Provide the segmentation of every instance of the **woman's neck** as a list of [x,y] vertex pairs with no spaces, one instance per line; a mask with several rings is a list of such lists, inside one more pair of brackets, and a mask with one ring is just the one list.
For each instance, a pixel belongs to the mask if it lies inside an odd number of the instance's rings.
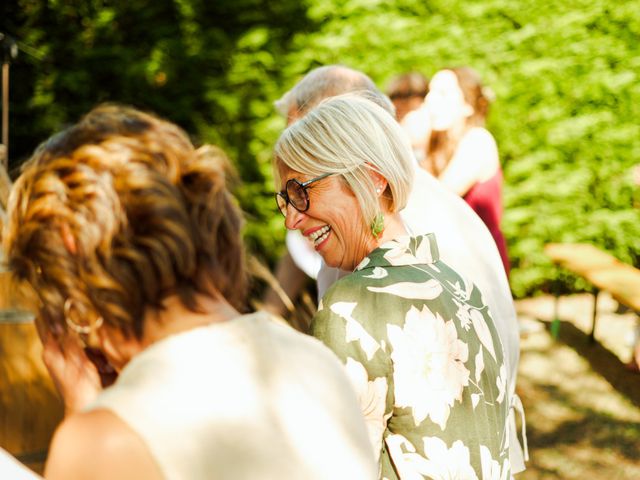
[[376,243],[376,248],[385,243],[401,236],[405,236],[409,234],[399,213],[387,213],[385,216],[385,226],[384,230],[379,237]]
[[100,339],[100,349],[111,365],[118,372],[122,370],[130,360],[150,346],[170,336],[213,323],[221,323],[241,315],[222,297],[197,295],[196,300],[201,312],[193,312],[184,306],[177,295],[173,295],[163,300],[163,309],[147,309],[143,321],[143,334],[142,339],[138,339],[131,335],[127,336],[121,330],[114,327],[102,326],[97,333]]
[[240,315],[223,297],[215,297],[204,295],[197,295],[196,300],[201,312],[195,312],[185,307],[177,295],[173,295],[163,300],[163,310],[148,309],[145,314],[143,336],[141,343],[144,348],[169,336],[184,332],[199,327],[214,323],[219,323],[227,321]]

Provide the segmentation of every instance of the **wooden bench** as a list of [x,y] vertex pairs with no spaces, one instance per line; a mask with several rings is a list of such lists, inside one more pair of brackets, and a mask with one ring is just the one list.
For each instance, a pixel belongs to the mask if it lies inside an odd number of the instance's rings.
[[597,301],[599,291],[608,291],[615,300],[633,310],[636,314],[640,314],[640,270],[622,262],[611,255],[590,244],[576,243],[554,243],[545,246],[545,252],[554,263],[584,278],[594,286],[594,304],[592,318],[592,327],[590,335],[591,342],[595,340],[595,329],[597,317]]

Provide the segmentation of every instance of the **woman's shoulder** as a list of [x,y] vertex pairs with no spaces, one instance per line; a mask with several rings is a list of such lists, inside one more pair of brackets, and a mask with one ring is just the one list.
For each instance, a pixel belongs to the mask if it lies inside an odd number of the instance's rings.
[[91,411],[72,414],[63,421],[56,431],[52,441],[44,475],[47,479],[70,478],[83,479],[132,478],[163,478],[145,443],[126,423],[109,410],[97,409]]
[[355,271],[335,281],[327,290],[321,300],[323,304],[327,300],[343,300],[352,297],[359,297],[366,294],[366,285],[368,284],[361,271]]
[[482,127],[472,127],[464,136],[460,142],[453,160],[451,161],[457,163],[470,171],[475,171],[476,181],[485,181],[493,175],[500,166],[498,148],[494,137],[489,131]]
[[464,134],[461,140],[458,148],[479,148],[489,150],[497,150],[497,146],[495,138],[485,127],[473,127]]

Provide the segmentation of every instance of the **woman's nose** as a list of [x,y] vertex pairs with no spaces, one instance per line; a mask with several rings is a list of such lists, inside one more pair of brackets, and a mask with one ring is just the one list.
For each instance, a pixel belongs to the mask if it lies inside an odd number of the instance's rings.
[[301,221],[305,218],[306,214],[300,212],[294,208],[291,204],[287,204],[287,207],[285,221],[285,225],[287,229],[294,230],[298,228]]

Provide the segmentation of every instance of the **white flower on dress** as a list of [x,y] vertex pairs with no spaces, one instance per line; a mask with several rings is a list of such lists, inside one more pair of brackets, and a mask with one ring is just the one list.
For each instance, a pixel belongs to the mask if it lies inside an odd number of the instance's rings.
[[492,336],[488,326],[481,312],[473,308],[470,313],[472,323],[478,337],[482,344],[487,350],[493,358],[495,360],[497,360]]
[[454,283],[448,282],[451,286],[453,290],[454,295],[464,301],[468,301],[471,297],[473,290],[473,284],[466,279],[463,279],[463,288],[458,280]]
[[385,287],[366,287],[370,291],[380,293],[386,293],[403,298],[409,299],[430,300],[437,298],[442,293],[443,289],[442,285],[436,279],[431,279],[425,282],[416,283],[410,282],[400,282],[389,285]]
[[403,480],[424,480],[423,476],[415,470],[415,467],[410,460],[409,454],[415,454],[416,450],[414,446],[402,435],[398,434],[391,434],[384,439],[390,456],[399,478]]
[[471,315],[470,311],[471,307],[469,304],[463,302],[459,302],[455,298],[454,301],[458,307],[456,314],[456,316],[460,322],[461,327],[468,331],[471,325]]
[[419,244],[416,250],[416,257],[419,263],[423,263],[430,264],[434,262],[431,250],[431,245],[428,237],[423,237],[418,239]]
[[392,349],[391,358],[394,364],[395,406],[411,408],[415,424],[419,425],[427,416],[444,430],[452,406],[456,400],[461,401],[463,388],[468,385],[470,372],[464,365],[468,358],[468,345],[457,338],[457,332],[453,321],[445,322],[439,314],[434,315],[425,305],[421,311],[412,306],[406,315],[404,329],[394,325],[387,325],[387,333]]
[[504,363],[500,366],[499,375],[496,380],[496,384],[498,388],[499,392],[498,396],[496,400],[499,405],[504,399],[506,391],[507,377],[507,370]]
[[481,375],[484,370],[484,360],[482,352],[482,351],[481,347],[475,357],[475,381],[478,383],[480,380]]
[[364,268],[370,263],[370,259],[369,257],[365,257],[356,267],[355,269],[356,271],[360,270]]
[[[437,437],[423,437],[425,456],[421,456],[407,439],[399,435],[393,435],[391,441],[389,451],[395,466],[401,465],[398,469],[399,476],[404,480],[421,480],[425,478],[437,480],[478,480],[476,473],[471,465],[469,448],[461,441],[457,439],[449,449],[445,442]],[[401,447],[402,445],[409,452],[402,452]]]
[[380,346],[376,340],[367,332],[359,322],[352,317],[353,311],[358,304],[355,302],[337,302],[330,305],[330,310],[345,320],[346,324],[346,335],[345,342],[359,341],[361,347],[367,356],[367,360],[371,360]]
[[378,267],[374,267],[371,275],[366,275],[363,277],[367,278],[376,279],[380,279],[384,278],[388,276],[388,272],[384,268]]
[[510,463],[508,458],[504,459],[502,466],[500,466],[499,462],[492,459],[490,450],[485,445],[480,445],[480,449],[482,473],[483,480],[508,480],[510,477]]
[[360,406],[363,413],[371,442],[373,446],[376,459],[378,459],[381,451],[383,435],[388,419],[391,415],[391,412],[385,416],[386,402],[388,387],[386,378],[382,377],[369,381],[367,372],[363,365],[350,357],[348,357],[345,366],[347,373],[356,391]]
[[[414,255],[409,248],[411,237],[405,236],[407,237],[401,237],[384,244],[383,248],[388,248],[387,252],[384,254],[384,258],[393,266],[398,266],[415,264],[432,263],[432,260],[427,240],[425,239],[422,243],[427,243],[426,248],[418,248],[418,255]],[[421,255],[421,258],[417,258]]]

